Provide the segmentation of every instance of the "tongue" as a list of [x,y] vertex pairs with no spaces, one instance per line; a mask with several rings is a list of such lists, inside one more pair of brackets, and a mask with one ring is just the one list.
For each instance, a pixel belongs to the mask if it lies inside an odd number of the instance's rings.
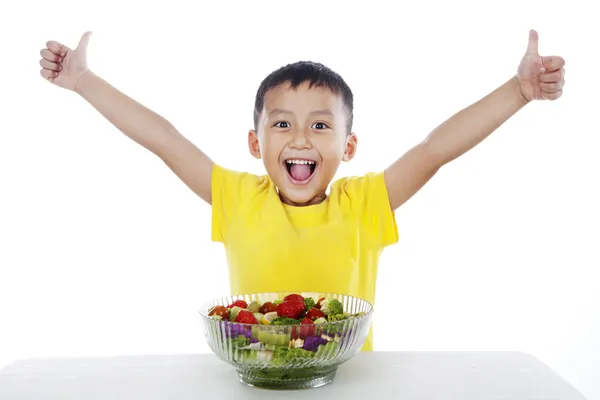
[[309,178],[311,174],[311,166],[307,164],[292,164],[290,170],[290,174],[292,178],[298,181],[303,181]]

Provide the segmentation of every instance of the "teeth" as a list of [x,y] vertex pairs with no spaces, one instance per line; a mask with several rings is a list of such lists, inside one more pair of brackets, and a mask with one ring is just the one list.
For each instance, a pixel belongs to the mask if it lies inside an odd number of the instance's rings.
[[286,163],[291,164],[311,164],[309,165],[315,164],[315,161],[309,160],[301,160],[289,159],[291,160],[286,160]]

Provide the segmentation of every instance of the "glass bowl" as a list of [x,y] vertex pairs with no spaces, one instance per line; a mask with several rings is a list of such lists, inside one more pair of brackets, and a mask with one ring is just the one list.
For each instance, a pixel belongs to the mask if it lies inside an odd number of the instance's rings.
[[351,314],[361,314],[345,320],[318,324],[292,325],[254,324],[246,324],[214,319],[208,315],[211,308],[217,305],[227,306],[238,300],[243,300],[249,304],[257,300],[260,304],[281,300],[292,292],[265,293],[237,295],[214,300],[204,305],[199,312],[203,321],[203,330],[211,350],[222,360],[234,366],[238,373],[240,381],[249,386],[273,389],[306,389],[326,385],[334,379],[339,365],[349,360],[359,351],[366,340],[371,323],[373,307],[369,302],[352,296],[330,293],[294,292],[304,297],[336,299],[342,303],[344,312]]

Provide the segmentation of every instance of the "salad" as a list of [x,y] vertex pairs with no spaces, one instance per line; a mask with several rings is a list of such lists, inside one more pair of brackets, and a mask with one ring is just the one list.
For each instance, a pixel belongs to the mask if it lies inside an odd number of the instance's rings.
[[274,365],[283,365],[299,359],[322,358],[333,356],[339,347],[344,335],[344,328],[348,326],[348,321],[365,314],[361,313],[352,314],[345,311],[341,302],[334,298],[320,298],[304,297],[298,294],[289,294],[280,300],[261,302],[253,301],[249,304],[243,300],[237,300],[230,304],[213,306],[208,313],[209,318],[223,322],[218,329],[225,337],[231,349],[235,349],[237,361],[247,363],[253,360],[260,362],[266,361]]

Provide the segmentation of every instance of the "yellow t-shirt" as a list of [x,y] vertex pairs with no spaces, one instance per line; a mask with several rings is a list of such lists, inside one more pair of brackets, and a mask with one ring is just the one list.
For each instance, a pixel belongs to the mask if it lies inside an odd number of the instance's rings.
[[[398,234],[394,214],[390,206],[383,173],[372,173],[359,177],[342,178],[332,183],[328,198],[318,205],[300,207],[290,206],[281,202],[275,185],[268,175],[261,176],[225,169],[215,163],[212,174],[212,240],[224,243],[229,269],[231,294],[256,293],[278,291],[301,291],[341,293],[361,298],[374,304],[378,264],[381,252],[385,247],[398,241]],[[372,350],[372,330],[362,350]]]

